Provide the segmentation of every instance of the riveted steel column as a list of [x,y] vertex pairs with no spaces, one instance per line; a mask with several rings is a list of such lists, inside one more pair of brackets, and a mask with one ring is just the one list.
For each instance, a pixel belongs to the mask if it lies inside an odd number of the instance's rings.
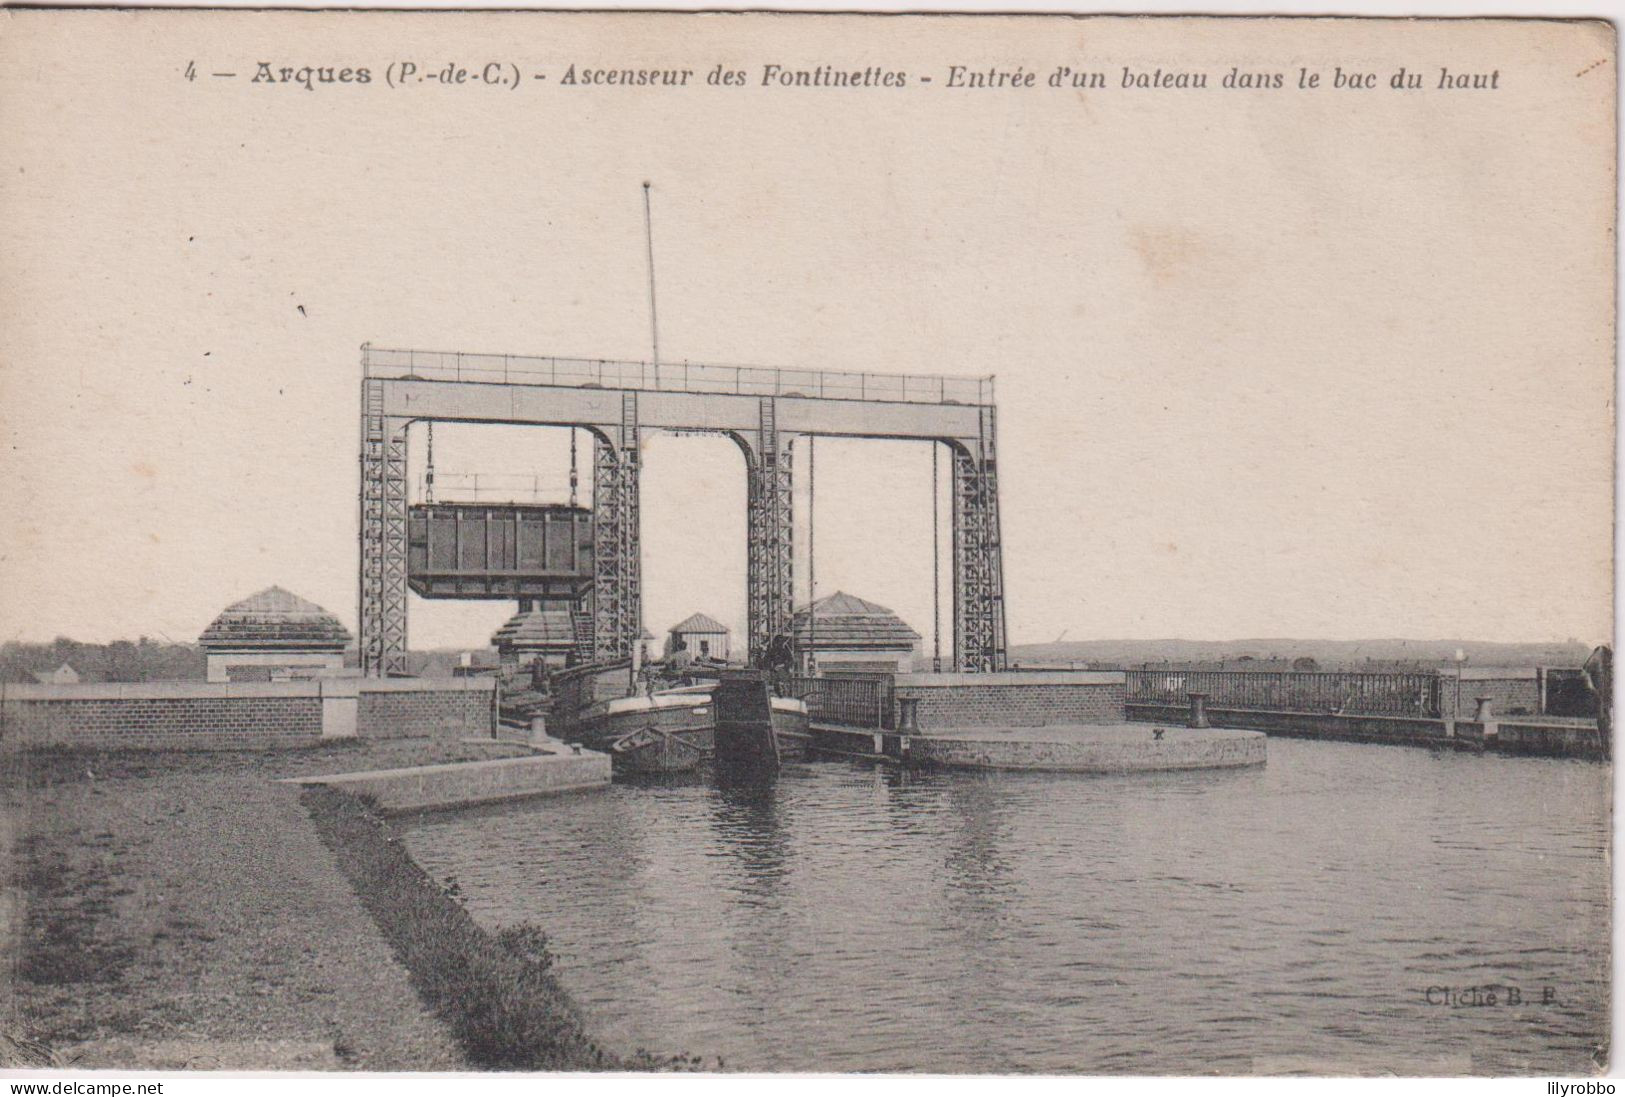
[[639,474],[639,434],[636,392],[622,394],[622,421],[613,444],[595,436],[593,521],[594,535],[594,655],[599,661],[631,658],[642,630]]
[[409,420],[384,415],[384,381],[368,379],[362,381],[360,472],[360,520],[359,647],[364,674],[375,677],[407,671],[407,433]]
[[960,445],[951,446],[953,457],[953,558],[954,662],[959,671],[984,672],[1003,670],[1007,665],[1002,568],[1002,553],[998,499],[993,409],[983,408],[979,452],[975,453]]
[[793,481],[790,440],[778,432],[775,400],[762,397],[754,453],[747,445],[747,602],[749,658],[753,666],[762,664],[770,638],[788,627],[793,609]]

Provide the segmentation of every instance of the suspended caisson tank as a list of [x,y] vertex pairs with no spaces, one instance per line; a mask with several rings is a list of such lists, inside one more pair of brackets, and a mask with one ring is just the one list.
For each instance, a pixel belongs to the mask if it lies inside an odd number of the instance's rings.
[[591,512],[587,508],[562,505],[429,503],[410,506],[408,520],[408,586],[424,598],[504,600],[534,599],[554,603],[575,602],[591,587],[593,576],[593,541]]

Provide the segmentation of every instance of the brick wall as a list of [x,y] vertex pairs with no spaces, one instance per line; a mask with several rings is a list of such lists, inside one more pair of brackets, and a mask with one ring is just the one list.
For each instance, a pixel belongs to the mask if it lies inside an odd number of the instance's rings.
[[488,737],[494,733],[496,716],[494,679],[467,678],[463,679],[389,679],[364,682],[361,686],[357,720],[357,733],[364,738],[450,737]]
[[1079,672],[1009,672],[996,674],[908,674],[895,677],[894,695],[895,699],[918,698],[918,721],[922,730],[977,727],[1005,728],[1079,724],[1119,723],[1125,720],[1125,675],[1121,672]]
[[310,684],[219,684],[175,682],[119,685],[89,684],[70,686],[7,686],[0,693],[0,751],[27,746],[57,746],[104,749],[259,749],[308,745],[321,739],[323,701]]
[[1540,683],[1535,670],[1484,668],[1463,670],[1459,684],[1459,709],[1457,704],[1458,688],[1457,673],[1452,669],[1440,670],[1440,708],[1442,718],[1472,719],[1476,712],[1476,698],[1487,695],[1491,700],[1492,717],[1499,718],[1515,715],[1539,714],[1541,710]]
[[259,749],[305,746],[319,741],[323,736],[324,693],[330,706],[355,700],[355,733],[370,738],[436,736],[487,737],[495,731],[495,681],[488,679],[355,680],[342,679],[270,683],[211,683],[191,681],[54,685],[6,685],[0,688],[0,751],[30,746],[58,746],[103,749]]

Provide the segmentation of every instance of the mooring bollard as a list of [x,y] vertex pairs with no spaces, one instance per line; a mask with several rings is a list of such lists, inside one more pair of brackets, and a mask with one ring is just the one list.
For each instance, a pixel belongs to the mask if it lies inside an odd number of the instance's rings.
[[918,717],[918,710],[920,701],[919,697],[899,697],[898,702],[900,711],[898,731],[906,733],[915,733],[919,732]]
[[546,727],[546,718],[542,715],[531,716],[530,725],[530,740],[533,745],[546,742],[548,738]]
[[1489,723],[1493,721],[1492,708],[1493,697],[1483,696],[1475,697],[1476,707],[1474,718],[1475,722],[1484,723]]
[[1190,712],[1188,726],[1192,728],[1209,728],[1210,724],[1206,709],[1206,704],[1209,694],[1204,692],[1189,692]]

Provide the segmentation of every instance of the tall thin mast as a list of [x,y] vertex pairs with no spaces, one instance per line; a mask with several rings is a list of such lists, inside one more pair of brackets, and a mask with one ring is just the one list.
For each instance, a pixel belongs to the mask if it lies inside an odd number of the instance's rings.
[[941,671],[940,622],[941,617],[940,600],[941,583],[940,572],[940,545],[938,443],[934,441],[930,443],[932,451],[932,531],[933,617],[933,654],[932,669],[934,673]]
[[656,295],[655,271],[652,233],[651,184],[647,180],[643,184],[643,192],[645,213],[651,332],[652,352],[652,361],[655,387],[659,388],[659,372],[660,366]]
[[427,423],[427,459],[425,481],[425,502],[431,503],[435,502],[435,472],[433,420]]
[[572,425],[570,439],[569,494],[569,505],[575,508],[578,504],[577,429]]
[[808,588],[809,592],[807,674],[817,675],[816,642],[816,581],[815,558],[815,444],[816,435],[809,434],[807,438],[807,462],[808,484],[807,503],[808,543]]

